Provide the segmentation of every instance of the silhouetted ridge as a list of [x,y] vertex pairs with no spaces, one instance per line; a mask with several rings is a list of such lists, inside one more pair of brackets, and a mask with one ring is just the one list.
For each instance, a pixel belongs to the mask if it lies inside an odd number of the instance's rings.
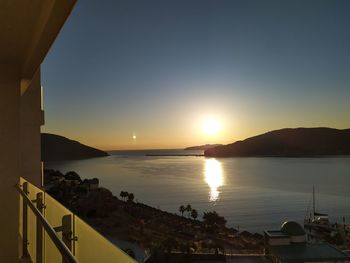
[[58,135],[42,133],[41,136],[41,157],[42,161],[50,161],[73,160],[84,159],[98,157],[108,156],[108,153],[82,144],[80,143]]
[[298,157],[307,156],[338,155],[350,155],[350,129],[346,129],[342,130],[329,128],[286,128],[269,132],[230,144],[216,147],[209,149],[204,152],[205,156],[219,157],[260,156],[294,156]]
[[194,146],[188,147],[183,150],[205,150],[219,146],[223,145],[221,144],[204,144],[206,145]]

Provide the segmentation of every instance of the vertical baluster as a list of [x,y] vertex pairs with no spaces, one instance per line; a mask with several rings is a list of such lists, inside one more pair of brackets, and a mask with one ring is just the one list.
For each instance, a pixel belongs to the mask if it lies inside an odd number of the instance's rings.
[[[70,215],[66,215],[62,217],[62,239],[63,241],[70,251],[72,251],[73,246],[73,242],[72,221],[72,216]],[[65,258],[63,258],[63,263],[65,263],[67,262]]]
[[[28,249],[28,208],[26,203],[23,198],[23,212],[22,216],[23,234],[23,240],[22,253],[22,257],[24,258],[29,256]],[[23,190],[26,195],[28,195],[28,184],[29,183],[25,182],[23,184]]]
[[[43,261],[43,227],[39,220],[37,219],[36,225],[37,223],[36,230],[36,263],[42,263]],[[43,193],[39,192],[41,193],[37,193],[36,198],[36,205],[39,211],[40,211],[42,215],[44,210]]]

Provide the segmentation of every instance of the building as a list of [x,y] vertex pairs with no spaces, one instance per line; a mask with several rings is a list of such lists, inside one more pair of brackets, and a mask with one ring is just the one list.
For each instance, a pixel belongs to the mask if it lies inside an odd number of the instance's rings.
[[40,128],[44,123],[44,114],[41,101],[41,79],[40,66],[66,20],[74,7],[76,0],[2,0],[0,4],[0,141],[1,148],[0,159],[0,206],[2,211],[0,217],[0,261],[8,263],[20,262],[109,262],[113,260],[117,262],[135,262],[131,258],[104,238],[64,207],[59,204],[42,189],[42,169],[40,149]]
[[264,232],[265,250],[266,255],[272,262],[281,263],[291,263],[314,262],[335,262],[350,263],[350,255],[326,243],[308,243],[306,234],[302,226],[296,222],[288,221],[283,223],[280,230],[269,230]]

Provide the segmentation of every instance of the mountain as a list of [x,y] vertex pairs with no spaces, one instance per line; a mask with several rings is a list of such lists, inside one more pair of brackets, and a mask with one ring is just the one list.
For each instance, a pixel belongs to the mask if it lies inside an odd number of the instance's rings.
[[58,135],[53,134],[41,133],[41,157],[42,161],[52,161],[73,160],[84,159],[98,157],[108,156],[108,153],[82,144],[80,143]]
[[216,147],[209,149],[204,152],[204,156],[219,157],[226,157],[271,156],[292,157],[315,156],[340,155],[350,155],[350,129],[346,129],[342,130],[329,128],[285,128],[287,129],[276,130],[272,131],[240,141],[230,144]]
[[194,146],[188,147],[183,150],[206,150],[214,147],[221,146],[221,144],[204,144],[206,145]]

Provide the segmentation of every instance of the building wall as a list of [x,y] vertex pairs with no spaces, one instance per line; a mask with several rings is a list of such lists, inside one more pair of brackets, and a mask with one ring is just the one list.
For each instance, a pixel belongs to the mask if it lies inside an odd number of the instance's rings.
[[15,184],[18,184],[20,173],[20,112],[20,77],[19,68],[14,65],[0,65],[0,144],[1,148],[0,155],[0,206],[1,210],[0,219],[0,256],[1,262],[16,262],[18,261],[19,207],[19,195],[15,188]]
[[268,245],[273,246],[285,245],[289,245],[290,244],[290,240],[289,237],[285,237],[281,238],[272,238],[268,239]]
[[302,235],[300,236],[291,236],[291,242],[294,243],[301,243],[306,242],[306,235]]
[[44,113],[41,108],[41,91],[40,68],[34,76],[28,87],[23,88],[24,84],[21,85],[21,96],[20,100],[21,112],[20,135],[21,157],[21,176],[23,177],[38,187],[42,186],[41,156],[41,149],[40,126],[44,124]]

